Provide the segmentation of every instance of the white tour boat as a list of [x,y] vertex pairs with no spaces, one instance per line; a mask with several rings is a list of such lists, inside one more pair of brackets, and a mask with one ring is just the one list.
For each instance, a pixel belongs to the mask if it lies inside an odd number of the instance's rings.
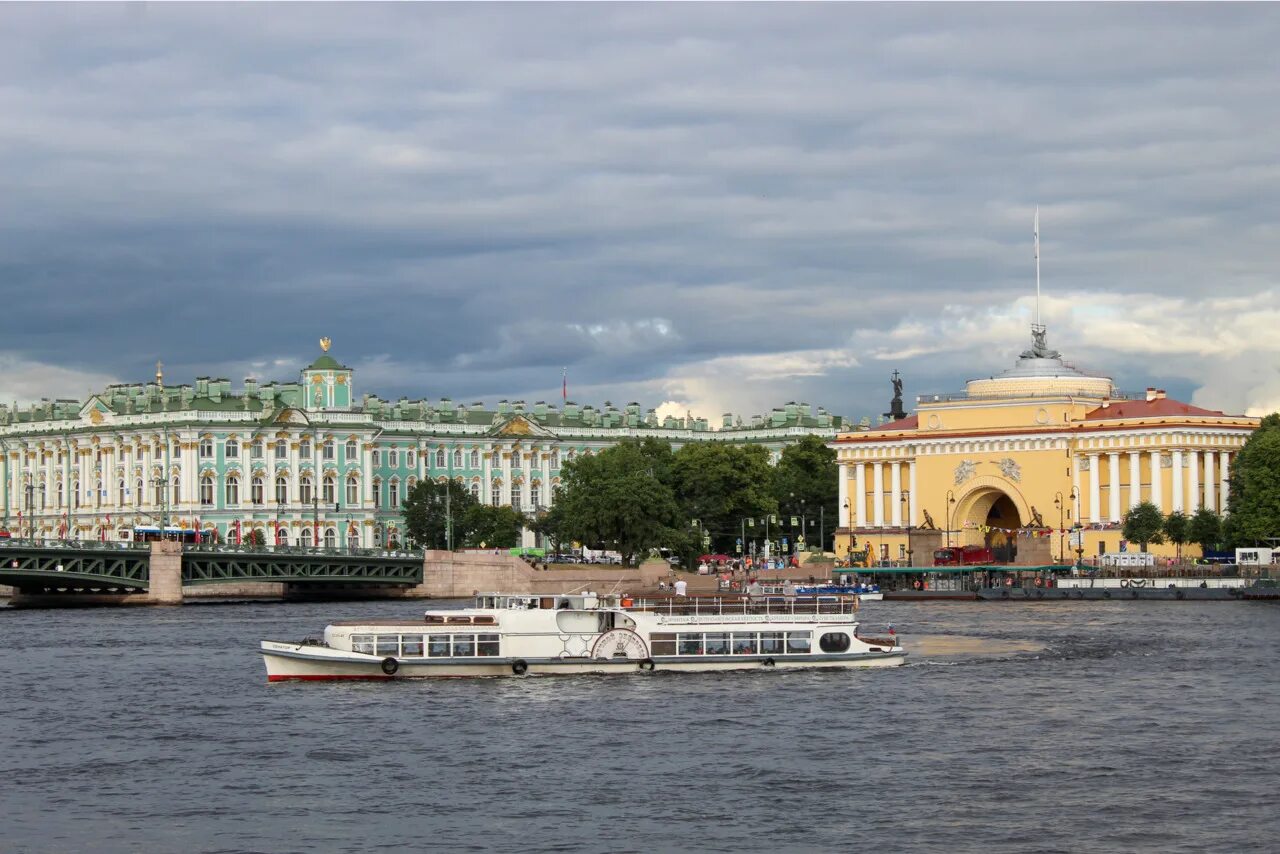
[[270,681],[527,675],[532,674],[617,673],[660,670],[688,671],[901,666],[907,656],[895,637],[859,637],[855,595],[787,596],[675,596],[643,599],[617,594],[585,593],[550,595],[481,594],[472,608],[428,612],[420,619],[342,621],[327,626],[322,640],[260,643]]

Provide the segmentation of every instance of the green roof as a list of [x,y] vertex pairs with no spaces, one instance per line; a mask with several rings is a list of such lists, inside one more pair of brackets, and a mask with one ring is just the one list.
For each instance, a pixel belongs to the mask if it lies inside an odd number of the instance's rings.
[[316,359],[312,364],[308,366],[307,370],[349,370],[326,352]]

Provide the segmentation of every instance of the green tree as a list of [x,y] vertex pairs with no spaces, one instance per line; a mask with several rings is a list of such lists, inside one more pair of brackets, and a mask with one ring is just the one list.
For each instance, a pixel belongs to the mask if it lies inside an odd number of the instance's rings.
[[512,548],[520,544],[521,529],[527,525],[527,518],[521,513],[508,506],[492,506],[473,503],[464,513],[459,526],[455,531],[455,542],[472,547]]
[[1249,438],[1232,461],[1229,484],[1229,503],[1230,513],[1228,520],[1232,543],[1237,546],[1261,545],[1280,535],[1280,413],[1274,413],[1263,418],[1259,427]]
[[550,545],[552,552],[558,554],[562,552],[564,546],[572,541],[572,537],[567,533],[565,516],[564,511],[557,497],[554,503],[548,508],[541,511],[530,523],[530,528],[538,535],[546,538]]
[[244,545],[261,546],[265,545],[265,537],[262,529],[257,528],[250,530],[243,540]]
[[683,446],[672,458],[670,481],[686,524],[696,518],[710,535],[713,548],[726,550],[734,546],[742,518],[777,513],[777,503],[773,496],[774,476],[766,449],[761,445],[738,446],[707,442],[699,442]]
[[1122,532],[1127,541],[1139,543],[1142,551],[1146,552],[1149,544],[1159,544],[1164,542],[1163,532],[1165,525],[1165,520],[1158,507],[1149,501],[1143,501],[1129,510],[1125,515]]
[[461,545],[465,540],[465,529],[458,525],[465,518],[468,510],[479,503],[462,484],[451,480],[444,484],[424,479],[416,485],[405,498],[402,505],[406,535],[422,548],[435,549],[448,549],[447,523],[451,520],[453,525],[453,546]]
[[1223,524],[1222,517],[1212,510],[1201,507],[1190,519],[1188,525],[1188,540],[1200,545],[1203,555],[1217,549],[1223,540]]
[[1177,555],[1180,560],[1182,545],[1189,541],[1189,529],[1188,518],[1182,511],[1173,511],[1165,518],[1163,526],[1163,533],[1166,539],[1177,546]]
[[825,541],[819,544],[824,550],[832,543],[839,516],[838,498],[839,490],[835,451],[827,446],[824,440],[815,436],[805,436],[801,441],[786,447],[774,471],[773,496],[778,506],[786,515],[807,516],[810,522],[816,519],[825,519]]
[[655,457],[652,448],[635,441],[625,441],[594,455],[585,455],[565,464],[561,472],[561,486],[557,498],[562,520],[561,536],[595,547],[616,549],[628,565],[649,551],[679,538],[681,512],[671,487],[658,477],[662,457]]

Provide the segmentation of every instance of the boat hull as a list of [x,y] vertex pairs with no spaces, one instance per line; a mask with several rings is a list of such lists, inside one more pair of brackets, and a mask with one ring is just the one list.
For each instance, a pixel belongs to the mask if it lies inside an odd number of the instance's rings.
[[830,655],[744,656],[658,657],[650,660],[581,658],[517,659],[502,657],[464,660],[395,659],[392,673],[386,659],[352,654],[327,648],[267,641],[261,644],[269,682],[347,680],[385,681],[394,679],[547,675],[644,673],[661,671],[686,672],[706,672],[816,669],[899,666],[905,663],[906,653],[899,647],[885,651],[834,656]]

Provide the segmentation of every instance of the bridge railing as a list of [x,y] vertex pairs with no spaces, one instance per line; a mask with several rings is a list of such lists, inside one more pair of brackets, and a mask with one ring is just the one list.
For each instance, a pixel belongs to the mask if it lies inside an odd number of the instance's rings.
[[351,547],[319,547],[255,545],[245,544],[203,544],[184,544],[184,553],[243,554],[270,555],[356,557],[375,557],[409,559],[422,557],[422,551]]

